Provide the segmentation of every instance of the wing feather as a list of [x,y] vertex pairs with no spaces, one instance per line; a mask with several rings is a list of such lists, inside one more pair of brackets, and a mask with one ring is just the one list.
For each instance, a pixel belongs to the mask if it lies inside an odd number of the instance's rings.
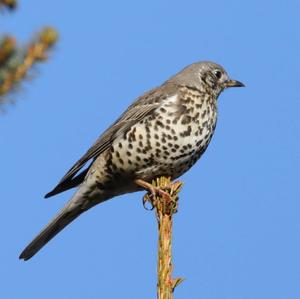
[[[78,186],[83,181],[88,169],[96,158],[102,153],[109,148],[114,140],[126,132],[135,124],[154,112],[161,104],[166,97],[171,96],[174,91],[174,87],[167,84],[152,90],[137,99],[121,116],[116,122],[101,135],[90,149],[72,166],[54,189],[44,196],[47,198],[71,188]],[[92,162],[85,170],[78,174],[78,173],[90,159]]]

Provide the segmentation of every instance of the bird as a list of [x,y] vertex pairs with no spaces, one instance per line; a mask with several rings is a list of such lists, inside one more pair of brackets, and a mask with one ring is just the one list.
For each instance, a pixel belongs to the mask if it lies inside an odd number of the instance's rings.
[[223,90],[232,87],[241,87],[246,86],[239,81],[231,79],[223,67],[213,62],[207,61],[201,61],[189,65],[163,83],[161,86],[152,89],[136,99],[120,117],[104,132],[88,150],[69,170],[54,189],[44,196],[47,198],[72,188],[78,187],[73,196],[52,220],[32,241],[23,251],[19,257],[20,259],[27,260],[33,256],[58,233],[80,215],[96,205],[116,196],[145,189],[154,192],[151,182],[157,177],[166,176],[173,180],[179,177],[191,168],[206,150],[214,133],[217,121],[217,111],[218,97]]

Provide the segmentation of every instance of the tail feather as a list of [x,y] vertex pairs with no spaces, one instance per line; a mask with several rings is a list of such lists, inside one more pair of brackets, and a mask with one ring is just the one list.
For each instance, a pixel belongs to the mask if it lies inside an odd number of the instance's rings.
[[65,206],[57,216],[41,231],[23,251],[19,257],[21,259],[28,260],[34,255],[45,245],[64,228],[75,219],[82,213],[85,211],[81,209],[81,206],[78,206],[70,208],[70,205]]
[[19,257],[21,259],[28,260],[33,256],[44,246],[62,230],[80,215],[84,212],[96,205],[109,199],[112,197],[111,194],[105,191],[93,194],[93,195],[90,194],[91,184],[85,184],[80,187],[74,195],[68,202],[54,218],[31,242],[23,251]]

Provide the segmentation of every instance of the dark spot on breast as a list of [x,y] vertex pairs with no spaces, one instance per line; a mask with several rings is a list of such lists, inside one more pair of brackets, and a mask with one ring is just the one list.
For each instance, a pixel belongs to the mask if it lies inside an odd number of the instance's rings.
[[164,125],[161,121],[157,120],[156,123],[156,125],[162,128],[164,128]]
[[194,115],[193,120],[194,121],[196,121],[199,117],[200,113],[198,112]]
[[[186,111],[190,114],[192,114],[194,111],[194,107],[191,107]],[[190,118],[191,120],[191,117]]]
[[189,125],[187,129],[187,130],[184,131],[180,133],[181,138],[182,137],[189,136],[191,135],[191,126]]
[[184,115],[181,121],[181,124],[185,125],[186,124],[190,123],[191,121],[191,116],[188,115]]
[[192,94],[189,93],[189,96],[186,97],[185,101],[188,105],[192,100],[192,97],[191,99]]

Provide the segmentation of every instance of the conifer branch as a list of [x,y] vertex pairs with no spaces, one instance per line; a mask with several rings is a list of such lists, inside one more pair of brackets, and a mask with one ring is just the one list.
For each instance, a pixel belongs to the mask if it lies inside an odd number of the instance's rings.
[[12,91],[14,91],[21,81],[28,75],[29,71],[36,63],[44,61],[47,59],[47,53],[57,40],[58,36],[57,32],[52,28],[46,26],[26,48],[17,48],[15,39],[13,37],[7,36],[0,40],[0,104],[5,102],[5,98],[3,96]]
[[13,10],[15,9],[17,5],[17,1],[15,0],[0,0],[0,8],[5,8],[3,7],[10,9],[8,10]]

